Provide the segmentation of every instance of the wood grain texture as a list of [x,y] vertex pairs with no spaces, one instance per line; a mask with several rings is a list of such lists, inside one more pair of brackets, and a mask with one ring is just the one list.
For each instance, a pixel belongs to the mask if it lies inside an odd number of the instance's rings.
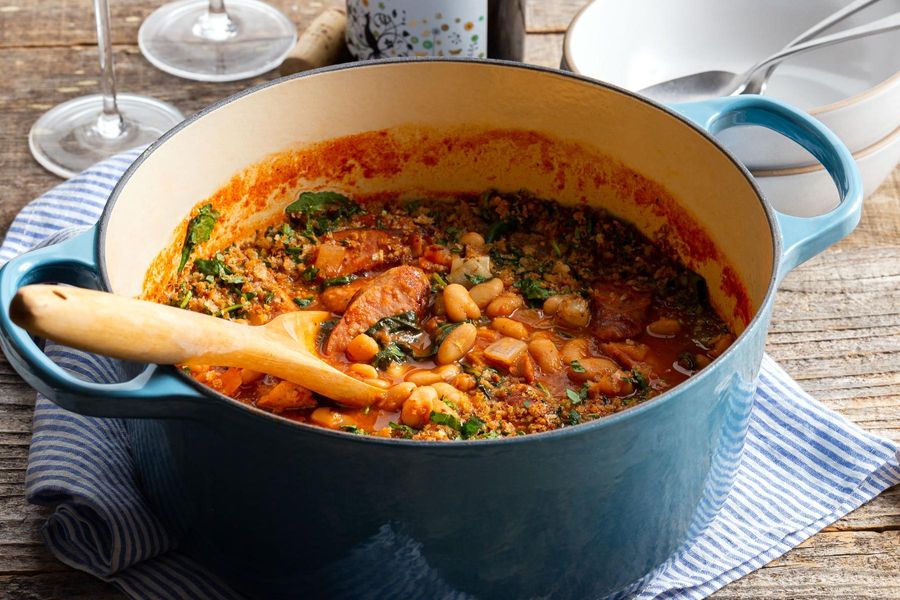
[[[767,349],[812,395],[865,428],[900,442],[900,187],[899,168],[867,203],[861,224],[851,236],[784,279],[776,304]],[[0,95],[0,231],[6,231],[11,220],[26,202],[60,181],[32,161],[26,143],[27,130],[41,113],[61,101],[96,90],[97,57],[90,0],[0,0],[0,68],[5,80]],[[865,598],[884,600],[900,598],[900,488],[894,488],[817,534],[780,559],[719,591],[715,597],[730,600]],[[6,362],[0,359],[0,599],[110,599],[123,597],[115,588],[57,562],[44,547],[38,534],[49,509],[26,504],[23,486],[35,393],[19,379]],[[162,0],[112,0],[114,39],[120,90],[153,95],[173,103],[188,114],[255,83],[275,77],[274,73],[249,81],[226,84],[205,84],[178,79],[155,70],[139,54],[134,44],[139,24]],[[560,64],[562,33],[583,0],[529,0],[527,5],[528,35],[526,57],[529,62],[554,67]],[[340,4],[340,0],[310,1],[270,0],[302,27],[325,6]]]
[[[91,0],[1,0],[0,5],[0,48],[64,46],[85,45],[93,47],[97,40]],[[529,32],[540,33],[559,33],[564,31],[575,14],[584,4],[583,0],[526,0],[526,21]],[[144,19],[165,2],[144,0],[110,1],[113,44],[135,45],[138,30]],[[344,0],[269,0],[269,4],[276,6],[301,28],[309,24],[313,18],[326,8],[345,5]]]

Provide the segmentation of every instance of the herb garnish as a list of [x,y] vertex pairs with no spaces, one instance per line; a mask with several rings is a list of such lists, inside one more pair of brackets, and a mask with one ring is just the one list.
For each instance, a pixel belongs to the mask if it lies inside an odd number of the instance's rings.
[[336,319],[331,319],[321,323],[317,338],[317,344],[321,351],[322,350],[334,329],[339,321]]
[[562,256],[562,252],[558,244],[554,238],[552,241],[551,239],[551,245],[557,257],[561,257]]
[[293,301],[298,307],[303,308],[308,307],[315,299],[314,297],[310,297],[306,298],[294,297]]
[[572,360],[574,361],[569,362],[573,372],[580,373],[584,373],[586,369],[582,366],[578,360]]
[[317,277],[319,273],[319,269],[314,266],[309,266],[303,271],[302,276],[306,281],[313,281]]
[[198,214],[193,217],[188,224],[186,235],[182,250],[181,258],[177,272],[181,272],[186,264],[194,247],[198,244],[205,242],[209,240],[216,221],[221,214],[213,208],[211,204],[206,204],[199,209]]
[[341,429],[343,431],[358,435],[364,435],[367,433],[362,429],[355,425],[349,425],[347,426],[342,426]]
[[570,402],[574,405],[580,404],[588,399],[588,385],[586,382],[579,391],[575,391],[569,388],[566,388],[566,395]]
[[522,293],[525,298],[531,301],[541,301],[545,300],[551,296],[552,292],[541,285],[542,281],[538,279],[529,277],[525,277],[516,281],[514,284]]
[[492,243],[501,235],[506,232],[511,228],[512,224],[509,220],[502,219],[493,222],[488,229],[484,238],[487,243]]
[[207,276],[207,281],[213,284],[213,278],[217,278],[227,284],[239,285],[244,283],[244,278],[238,275],[234,275],[232,269],[227,266],[224,262],[224,258],[221,253],[217,253],[215,258],[209,259],[198,259],[194,261],[194,268],[202,274]]
[[430,420],[435,424],[447,426],[457,431],[459,431],[461,427],[459,420],[452,415],[433,411],[430,414]]
[[358,278],[359,276],[352,274],[342,276],[326,279],[321,284],[323,288],[346,285]]
[[411,439],[416,432],[415,430],[408,426],[404,424],[397,423],[392,421],[388,424],[391,429],[400,433],[401,433],[402,437],[407,439]]
[[484,282],[492,278],[490,277],[483,276],[472,274],[465,274],[465,278],[473,285],[477,285]]
[[187,306],[193,295],[192,290],[187,290],[180,302],[178,303],[178,307],[183,309]]
[[463,439],[468,439],[478,434],[485,427],[485,423],[477,417],[473,416],[462,424],[460,432]]
[[649,383],[645,376],[639,371],[636,369],[632,369],[631,373],[631,377],[629,379],[638,389],[642,394],[647,392],[650,387]]
[[215,277],[219,277],[223,275],[231,274],[233,272],[220,260],[221,255],[217,255],[217,257],[212,259],[197,259],[194,263],[194,268],[202,274]]
[[220,311],[220,314],[223,316],[232,312],[237,311],[245,307],[245,303],[237,303],[225,308]]

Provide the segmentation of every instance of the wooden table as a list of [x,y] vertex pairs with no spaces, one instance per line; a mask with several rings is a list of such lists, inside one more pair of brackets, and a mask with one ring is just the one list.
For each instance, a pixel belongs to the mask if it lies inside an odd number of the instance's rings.
[[[869,430],[900,442],[900,203],[900,167],[875,195],[868,199],[861,224],[850,237],[789,275],[783,282],[776,304],[767,349],[812,395]],[[5,232],[12,218],[27,202],[60,181],[33,162],[27,147],[27,130],[42,112],[65,100],[97,90],[97,49],[90,0],[0,0],[0,72],[5,80],[0,92],[0,229]],[[721,599],[780,598],[900,598],[900,488],[893,488],[760,570],[728,586],[715,595]],[[122,598],[115,588],[57,562],[40,542],[39,530],[48,510],[25,503],[23,485],[35,394],[0,357],[0,598],[85,599]],[[231,84],[202,84],[171,77],[151,67],[136,49],[137,26],[164,0],[112,0],[113,36],[120,91],[150,94],[175,104],[187,114],[276,74]],[[526,61],[549,66],[559,65],[563,30],[584,0],[529,0]],[[337,0],[315,1],[270,0],[302,27],[324,7]]]

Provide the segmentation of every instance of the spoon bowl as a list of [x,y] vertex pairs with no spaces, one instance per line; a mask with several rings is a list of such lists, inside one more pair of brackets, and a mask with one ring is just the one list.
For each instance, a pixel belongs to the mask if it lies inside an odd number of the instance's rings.
[[206,365],[246,368],[277,376],[350,407],[365,407],[374,404],[385,391],[336,369],[317,355],[317,339],[321,324],[332,316],[325,311],[296,311],[282,314],[263,326],[250,326],[178,308],[86,289],[49,285],[28,285],[18,291],[10,306],[10,316],[15,323],[33,335],[48,338],[74,348],[127,360],[163,364]]

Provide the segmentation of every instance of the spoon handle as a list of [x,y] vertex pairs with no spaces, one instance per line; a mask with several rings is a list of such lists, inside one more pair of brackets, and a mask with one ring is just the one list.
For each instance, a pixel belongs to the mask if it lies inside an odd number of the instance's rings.
[[50,285],[29,285],[19,289],[11,303],[9,313],[12,321],[32,334],[47,338],[71,347],[116,358],[147,363],[209,365],[228,367],[244,367],[267,373],[298,384],[348,406],[363,407],[373,404],[383,391],[336,369],[311,353],[319,324],[328,313],[305,311],[302,318],[288,324],[280,317],[265,326],[253,327],[174,307],[81,288]]
[[[843,8],[831,14],[808,29],[786,44],[785,48],[789,48],[813,38],[821,32],[872,4],[880,0],[856,0]],[[778,65],[770,65],[763,74],[758,74],[748,82],[746,88],[742,93],[763,93],[769,79]]]
[[856,0],[843,8],[833,13],[817,23],[799,35],[785,46],[787,48],[791,47],[811,39],[823,31],[835,24],[849,17],[870,5],[881,0]]
[[745,75],[741,84],[733,94],[758,93],[761,88],[758,81],[758,74],[769,67],[774,65],[791,56],[851,40],[893,30],[900,28],[900,13],[895,13],[870,23],[829,35],[818,38],[784,49],[756,64]]
[[109,293],[78,288],[52,285],[30,285],[21,288],[12,301],[10,309],[11,320],[31,333],[69,346],[120,359],[159,364],[178,364],[202,357],[213,359],[224,350],[246,347],[253,343],[252,336],[246,335],[247,327],[207,315],[146,301],[127,298]]

